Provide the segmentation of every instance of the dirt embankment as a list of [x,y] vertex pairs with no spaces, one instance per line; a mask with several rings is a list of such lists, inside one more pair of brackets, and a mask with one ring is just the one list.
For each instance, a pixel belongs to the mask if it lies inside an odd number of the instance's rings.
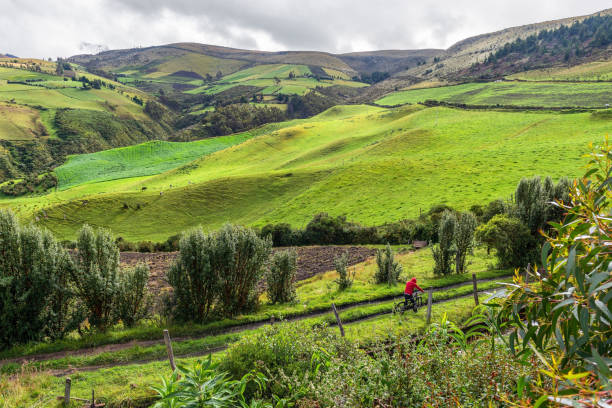
[[[363,262],[368,258],[375,255],[376,250],[369,248],[362,247],[324,246],[309,246],[295,248],[298,254],[297,276],[297,280],[303,280],[318,274],[334,269],[334,259],[347,251],[349,258],[348,265],[354,265]],[[166,280],[166,272],[170,268],[178,253],[174,252],[143,253],[133,252],[122,252],[120,258],[121,264],[125,266],[133,266],[139,263],[144,263],[148,265],[150,269],[150,275],[149,286],[153,293],[157,294],[165,288],[169,286]],[[286,248],[275,248],[274,251],[282,250]]]

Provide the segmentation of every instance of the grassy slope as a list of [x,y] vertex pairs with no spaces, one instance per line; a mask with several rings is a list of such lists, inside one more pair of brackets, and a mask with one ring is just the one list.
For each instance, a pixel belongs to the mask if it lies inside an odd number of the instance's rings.
[[28,107],[12,104],[0,103],[0,139],[7,140],[29,140],[40,135],[43,128],[40,116],[39,111]]
[[505,105],[528,106],[563,107],[573,106],[586,107],[601,107],[612,100],[612,84],[606,83],[585,83],[581,84],[500,82],[498,83],[472,83],[445,87],[409,90],[394,92],[376,101],[380,105],[389,106],[434,100],[455,103],[461,103],[473,105],[493,105],[498,104]]
[[184,143],[176,143],[164,141],[154,141],[127,147],[114,149],[88,154],[71,156],[65,164],[55,169],[59,182],[59,189],[65,189],[79,184],[158,174],[185,164],[197,158],[242,142],[251,137],[251,133],[245,132],[238,134]]
[[607,61],[601,61],[591,62],[570,67],[560,67],[545,69],[532,70],[515,74],[508,77],[510,79],[518,79],[530,81],[546,81],[550,80],[573,81],[608,81],[612,80],[612,60]]
[[[600,140],[609,130],[609,121],[593,119],[590,113],[572,114],[470,111],[441,108],[424,109],[417,106],[388,110],[373,107],[351,106],[334,108],[312,119],[289,122],[237,146],[217,152],[187,166],[151,177],[92,184],[41,197],[0,202],[4,206],[11,206],[27,217],[48,206],[43,224],[62,237],[70,238],[83,222],[108,226],[124,238],[161,240],[181,230],[199,224],[215,229],[227,221],[258,225],[270,222],[288,222],[300,227],[319,211],[346,215],[350,218],[370,225],[413,216],[435,204],[446,203],[465,209],[472,204],[510,195],[522,176],[543,175],[576,177],[581,174],[582,156],[589,142]],[[131,207],[141,206],[141,210],[123,210],[124,203]],[[87,206],[74,199],[89,198]]]

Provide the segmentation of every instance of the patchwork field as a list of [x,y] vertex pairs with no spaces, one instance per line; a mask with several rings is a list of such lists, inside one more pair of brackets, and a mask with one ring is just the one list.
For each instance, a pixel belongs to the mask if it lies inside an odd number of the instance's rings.
[[110,227],[119,235],[131,240],[164,240],[169,236],[200,223],[208,229],[216,228],[228,221],[250,225],[263,225],[270,222],[288,222],[295,226],[302,226],[316,213],[326,211],[334,215],[345,214],[351,219],[366,224],[377,224],[414,216],[436,204],[445,203],[461,209],[511,194],[522,176],[550,175],[556,179],[562,176],[576,177],[582,173],[583,155],[589,142],[601,140],[610,129],[608,116],[588,113],[512,112],[473,111],[445,108],[426,108],[416,105],[393,109],[364,106],[337,106],[311,119],[286,122],[260,128],[256,137],[157,175],[145,176],[127,169],[121,175],[122,179],[91,183],[97,176],[85,177],[71,188],[42,196],[1,200],[0,205],[12,207],[24,218],[36,219],[62,238],[72,238],[76,229],[83,223]]
[[[207,84],[197,88],[187,91],[187,93],[194,94],[203,93],[213,95],[224,91],[239,85],[251,86],[263,88],[261,92],[265,95],[288,94],[295,94],[302,95],[319,86],[325,87],[335,85],[339,85],[355,87],[363,87],[369,85],[349,80],[347,75],[339,71],[331,70],[332,74],[328,74],[339,78],[335,80],[321,80],[311,77],[312,73],[308,67],[304,65],[272,64],[266,65],[260,65],[242,70],[226,76],[213,84]],[[292,72],[295,78],[289,79],[289,74]]]
[[423,102],[429,100],[472,105],[508,105],[538,107],[602,107],[612,102],[612,83],[560,83],[490,82],[488,83],[472,83],[434,88],[418,89],[394,92],[377,100],[376,104],[384,106],[391,106]]

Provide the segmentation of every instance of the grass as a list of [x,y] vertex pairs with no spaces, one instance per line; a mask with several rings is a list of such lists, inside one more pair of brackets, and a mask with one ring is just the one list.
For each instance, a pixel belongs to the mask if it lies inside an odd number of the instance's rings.
[[353,105],[335,107],[313,118],[276,124],[260,129],[258,135],[245,142],[214,153],[183,166],[157,175],[85,184],[42,196],[0,200],[0,206],[13,208],[24,219],[39,217],[41,223],[63,239],[71,239],[83,223],[108,227],[126,239],[161,241],[174,234],[199,224],[210,230],[229,222],[260,226],[273,222],[286,222],[301,228],[318,212],[326,211],[333,215],[346,214],[351,220],[370,225],[416,216],[434,205],[445,203],[461,209],[512,195],[521,177],[541,175],[577,177],[582,174],[583,154],[588,150],[588,143],[600,141],[609,130],[609,120],[596,118],[590,113],[566,114],[546,112],[496,112],[410,106],[394,109]]
[[250,131],[239,134],[184,143],[177,143],[162,141],[154,141],[132,146],[102,151],[95,153],[71,156],[66,163],[55,169],[59,184],[59,189],[64,189],[81,184],[126,178],[153,175],[181,166],[197,158],[248,140],[251,136]]
[[28,107],[14,104],[0,103],[0,139],[5,140],[31,140],[38,136],[43,136],[45,132],[45,128],[41,120],[39,111]]
[[[342,292],[338,292],[334,281],[337,277],[336,271],[331,271],[300,282],[297,288],[299,302],[294,304],[272,305],[267,303],[265,297],[262,297],[262,305],[257,312],[238,316],[233,319],[217,320],[202,324],[176,325],[168,328],[175,337],[192,336],[206,334],[210,335],[234,327],[250,323],[269,321],[271,317],[282,318],[294,317],[322,311],[329,311],[332,303],[341,306],[353,303],[396,297],[403,293],[404,284],[401,282],[394,286],[372,284],[375,270],[375,261],[369,260],[351,268],[355,273],[355,281],[352,287]],[[0,352],[0,358],[7,358],[81,349],[109,344],[124,343],[134,340],[143,340],[160,339],[161,329],[159,324],[152,322],[132,329],[117,329],[82,337],[73,337],[50,343],[35,343],[16,347]],[[433,263],[429,249],[415,252],[400,254],[398,258],[406,272],[405,280],[409,277],[417,277],[420,286],[424,288],[434,288],[468,282],[472,279],[470,274],[439,277],[432,275]],[[485,250],[478,249],[473,258],[469,258],[470,270],[477,274],[478,279],[497,278],[508,276],[511,272],[506,270],[493,270],[491,264],[496,261],[491,255],[487,255]],[[469,293],[471,286],[451,288],[435,294],[435,299],[440,300]],[[364,306],[359,308],[361,312],[369,310]]]
[[569,67],[559,67],[526,71],[508,76],[508,79],[519,79],[529,81],[608,81],[612,80],[612,60],[607,61],[599,61],[586,63]]
[[[114,406],[123,405],[146,407],[153,401],[154,393],[149,387],[159,383],[160,377],[170,375],[170,370],[167,361],[127,365],[87,372],[77,372],[70,375],[72,382],[72,396],[86,398],[91,396],[91,389],[95,389],[97,395]],[[59,406],[54,397],[63,394],[64,378],[58,378],[44,372],[32,372],[25,371],[20,375],[11,377],[4,375],[0,377],[0,395],[6,407],[21,406]],[[364,343],[368,343],[390,334],[408,335],[422,331],[424,327],[423,310],[416,315],[408,314],[403,317],[387,315],[360,323],[348,324],[345,328],[348,338]],[[459,323],[469,316],[473,303],[472,297],[450,301],[433,308],[433,322],[438,321],[444,313],[449,319]],[[198,359],[198,357],[178,358],[179,363],[188,364]],[[174,343],[173,348],[189,348],[194,345]],[[213,360],[217,361],[223,358],[224,352],[213,354]]]
[[505,105],[547,107],[601,107],[612,101],[612,84],[604,83],[536,83],[514,82],[497,82],[493,83],[473,83],[450,86],[400,91],[392,93],[376,101],[378,105],[389,106],[422,102],[428,100],[432,100],[473,105]]

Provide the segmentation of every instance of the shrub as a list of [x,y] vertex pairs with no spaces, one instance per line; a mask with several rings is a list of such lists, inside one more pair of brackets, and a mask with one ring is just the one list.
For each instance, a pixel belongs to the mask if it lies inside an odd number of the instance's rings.
[[279,224],[269,224],[263,227],[261,232],[261,236],[264,237],[270,236],[272,241],[273,246],[277,247],[281,247],[295,245],[301,243],[294,240],[294,233],[290,225],[286,223],[281,223]]
[[334,261],[336,271],[340,277],[334,282],[338,285],[338,290],[342,291],[352,286],[354,279],[355,272],[351,275],[347,268],[348,260],[348,253],[346,252],[340,256],[335,258]]
[[122,270],[119,276],[115,310],[116,318],[120,320],[128,327],[132,327],[140,320],[148,316],[152,300],[147,287],[149,275],[149,268],[144,264],[140,264],[135,267]]
[[265,265],[270,255],[272,245],[270,239],[260,239],[252,229],[227,224],[220,230],[212,235],[213,250],[211,260],[212,268],[218,271],[219,281],[219,298],[220,306],[225,314],[231,315],[251,309],[256,305],[257,299],[255,288],[263,274]]
[[76,267],[72,272],[71,277],[76,289],[79,298],[87,309],[89,323],[100,331],[104,331],[115,322],[114,306],[118,291],[119,252],[110,231],[103,229],[94,230],[89,225],[84,225],[79,232],[77,240]]
[[319,213],[313,217],[313,218],[307,225],[304,232],[305,238],[308,243],[323,245],[336,244],[345,244],[350,243],[348,228],[350,224],[347,221],[345,216],[332,217],[326,213]]
[[384,250],[378,250],[376,255],[377,269],[374,276],[376,284],[385,283],[389,285],[395,285],[397,282],[402,271],[402,266],[394,260],[394,254],[389,244],[388,243]]
[[472,213],[468,212],[469,213],[462,213],[458,214],[456,227],[454,233],[454,241],[456,248],[456,258],[455,262],[456,268],[456,273],[464,273],[466,268],[466,256],[472,249],[474,238],[474,233],[477,226],[477,222],[476,218]]
[[448,210],[443,213],[438,230],[439,243],[431,248],[435,264],[434,269],[434,274],[439,275],[446,275],[451,273],[452,263],[452,257],[455,251],[453,247],[454,238],[457,221],[455,215]]
[[22,343],[34,340],[41,340],[45,335],[53,339],[62,337],[81,322],[75,312],[74,298],[68,281],[68,277],[73,266],[69,255],[53,237],[46,231],[33,226],[29,227],[21,227],[12,212],[1,210],[0,215],[0,293],[0,346],[6,347],[16,343]]
[[284,303],[292,301],[296,299],[296,293],[294,284],[296,276],[297,264],[297,252],[292,249],[274,253],[271,259],[269,268],[266,274],[267,291],[268,299],[273,303]]
[[171,312],[177,320],[187,321],[191,320],[202,321],[208,316],[218,296],[219,281],[218,272],[211,266],[212,248],[211,238],[203,233],[201,229],[195,229],[184,234],[179,243],[179,253],[174,263],[168,272],[167,276],[169,284],[173,287],[173,307]]
[[253,308],[258,300],[254,289],[262,275],[271,250],[271,240],[259,238],[252,229],[226,224],[221,230],[206,235],[199,228],[184,235],[180,242],[179,255],[168,273],[168,281],[174,290],[173,295],[172,313],[177,319],[203,321],[214,308],[219,312],[230,316]]
[[229,372],[233,378],[241,378],[254,370],[261,371],[268,379],[269,391],[282,397],[289,396],[297,391],[287,380],[289,376],[296,376],[301,379],[308,378],[314,371],[321,372],[326,368],[330,355],[343,353],[346,349],[346,342],[327,329],[302,323],[283,323],[270,326],[266,326],[260,331],[255,334],[243,337],[237,342],[229,346],[224,358],[219,366],[220,370]]
[[536,242],[528,227],[522,223],[519,219],[510,217],[506,215],[496,215],[487,223],[478,227],[475,235],[478,241],[486,244],[491,247],[495,248],[500,267],[521,267],[526,266],[529,262],[533,262],[536,257]]

